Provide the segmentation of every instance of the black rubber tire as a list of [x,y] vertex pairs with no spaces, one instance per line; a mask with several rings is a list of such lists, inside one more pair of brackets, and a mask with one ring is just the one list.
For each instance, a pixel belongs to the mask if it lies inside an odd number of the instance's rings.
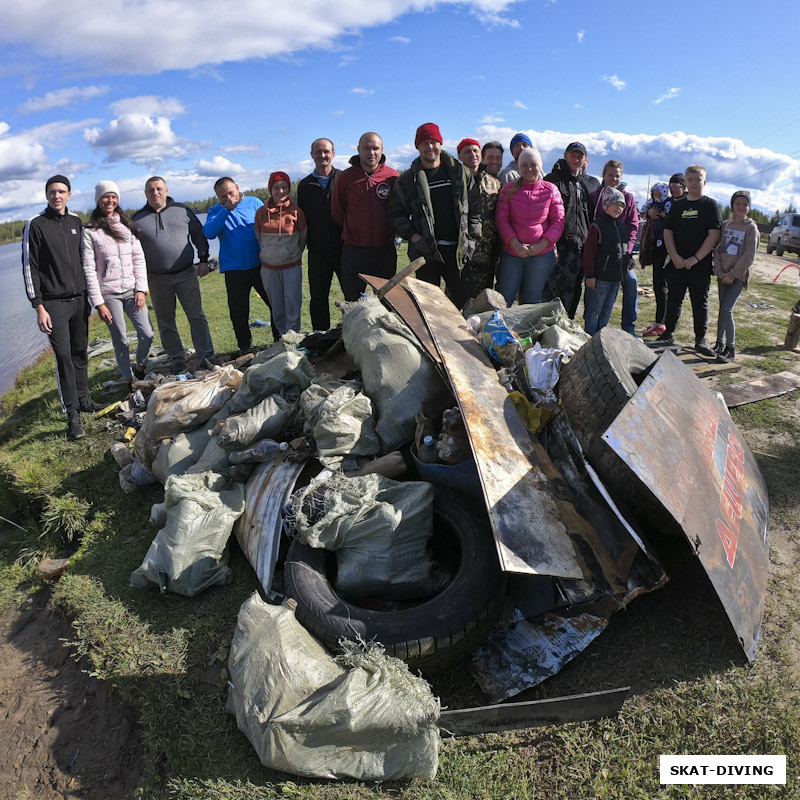
[[604,327],[563,366],[558,384],[561,403],[590,462],[593,456],[605,452],[601,437],[634,393],[658,356],[640,340],[619,329]]
[[781,258],[784,254],[784,247],[783,245],[779,243],[776,248],[776,255]]
[[337,595],[328,578],[328,568],[333,559],[332,553],[295,542],[290,547],[285,564],[286,595],[296,601],[296,618],[329,649],[337,651],[339,638],[353,639],[358,635],[367,641],[375,640],[383,644],[387,653],[405,661],[411,668],[433,673],[458,663],[480,644],[499,618],[505,597],[506,575],[500,568],[495,544],[485,511],[474,507],[466,495],[437,487],[434,502],[434,537],[441,526],[446,526],[457,541],[461,556],[458,568],[453,578],[441,592],[426,602],[403,610],[385,612],[366,609],[353,605]]
[[767,242],[766,249],[767,254],[771,254],[773,253],[775,248],[768,243]]

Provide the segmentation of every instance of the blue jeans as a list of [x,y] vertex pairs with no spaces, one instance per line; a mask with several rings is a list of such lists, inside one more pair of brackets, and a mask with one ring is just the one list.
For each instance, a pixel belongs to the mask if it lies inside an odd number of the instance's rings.
[[552,250],[532,257],[522,258],[503,251],[499,264],[496,288],[503,296],[508,306],[512,305],[521,289],[521,303],[526,304],[541,303],[544,286],[555,264],[555,252]]
[[735,326],[732,312],[743,288],[743,283],[740,279],[736,279],[730,284],[726,284],[718,279],[719,310],[717,328],[717,342],[725,344],[729,347],[735,347]]
[[638,317],[638,283],[635,269],[630,269],[625,271],[625,273],[622,284],[622,292],[623,294],[621,328],[625,331],[635,335],[635,323]]
[[584,310],[585,330],[588,334],[593,335],[608,324],[621,284],[617,281],[606,281],[596,280],[594,289],[590,289],[587,284],[585,289],[584,300]]

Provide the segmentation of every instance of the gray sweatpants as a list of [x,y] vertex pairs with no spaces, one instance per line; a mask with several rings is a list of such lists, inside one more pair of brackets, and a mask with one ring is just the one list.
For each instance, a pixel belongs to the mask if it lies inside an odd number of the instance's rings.
[[300,331],[302,303],[302,267],[300,263],[295,266],[280,270],[261,268],[262,283],[270,299],[272,314],[272,321],[277,328],[281,336],[289,330]]
[[207,319],[203,311],[199,281],[195,268],[191,266],[176,273],[147,273],[153,309],[162,343],[173,364],[184,364],[186,355],[183,344],[176,325],[176,299],[180,301],[190,326],[191,336],[198,360],[211,357],[214,350]]
[[137,365],[143,365],[148,357],[154,336],[154,332],[147,307],[136,309],[134,292],[130,291],[121,295],[105,295],[103,299],[112,316],[112,323],[108,326],[110,331],[116,359],[123,379],[130,380],[132,376],[126,321],[125,314],[130,319],[136,331],[138,340],[136,352],[136,361]]

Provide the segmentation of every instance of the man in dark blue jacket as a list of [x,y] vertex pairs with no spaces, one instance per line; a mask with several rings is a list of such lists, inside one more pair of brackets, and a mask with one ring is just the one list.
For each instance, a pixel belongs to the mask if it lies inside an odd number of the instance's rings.
[[341,284],[342,230],[333,220],[331,214],[331,199],[336,178],[340,171],[331,164],[335,155],[334,144],[328,138],[319,138],[312,143],[311,156],[315,164],[314,171],[299,182],[297,190],[297,204],[304,212],[308,228],[308,275],[310,295],[310,315],[313,329],[327,331],[330,325],[329,295],[334,273]]
[[66,207],[71,194],[70,180],[62,175],[53,175],[46,183],[47,208],[25,225],[22,246],[22,265],[27,296],[37,313],[39,329],[48,335],[56,360],[56,376],[62,411],[66,413],[68,420],[68,437],[73,440],[84,437],[79,411],[90,412],[98,408],[90,398],[88,384],[88,320],[90,312],[80,250],[82,221]]

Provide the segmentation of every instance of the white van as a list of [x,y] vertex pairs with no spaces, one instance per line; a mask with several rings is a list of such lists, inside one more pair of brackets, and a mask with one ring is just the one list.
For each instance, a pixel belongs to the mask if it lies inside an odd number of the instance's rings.
[[800,254],[800,214],[792,213],[787,213],[782,216],[778,224],[769,234],[767,245],[767,253],[771,254],[774,250],[778,256],[782,256],[785,251],[791,251]]

